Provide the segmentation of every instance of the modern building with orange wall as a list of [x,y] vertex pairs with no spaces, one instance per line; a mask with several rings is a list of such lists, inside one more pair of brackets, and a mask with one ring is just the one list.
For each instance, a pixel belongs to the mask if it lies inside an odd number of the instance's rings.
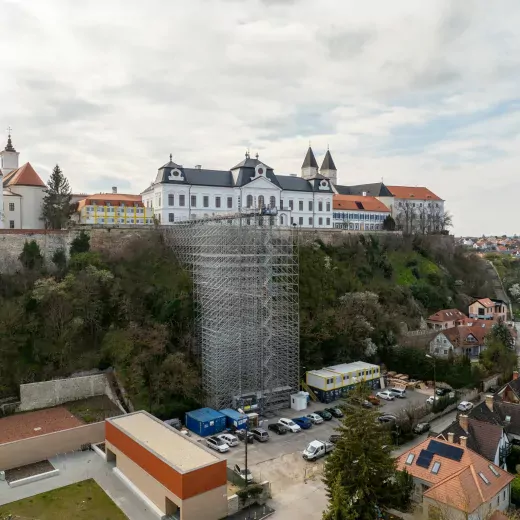
[[106,420],[106,448],[107,462],[114,465],[114,471],[137,493],[154,508],[158,515],[170,515],[181,520],[217,520],[227,516],[227,486],[226,463],[204,447],[181,434],[176,430],[144,411],[142,411]]

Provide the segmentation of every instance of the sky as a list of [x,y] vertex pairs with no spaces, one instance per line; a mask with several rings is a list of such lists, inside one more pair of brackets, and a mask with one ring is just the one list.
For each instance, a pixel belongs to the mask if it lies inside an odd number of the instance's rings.
[[145,189],[172,152],[174,161],[189,168],[197,164],[214,169],[228,169],[241,161],[247,148],[280,174],[298,173],[310,141],[320,164],[328,145],[338,169],[338,183],[357,184],[382,181],[390,185],[426,186],[446,201],[457,235],[520,234],[520,2],[516,0],[363,0],[146,0],[81,0],[0,0],[0,131],[12,126],[13,144],[20,153],[21,164],[29,160],[45,181],[57,162],[69,180],[74,192],[106,192],[116,185],[120,192],[138,193]]

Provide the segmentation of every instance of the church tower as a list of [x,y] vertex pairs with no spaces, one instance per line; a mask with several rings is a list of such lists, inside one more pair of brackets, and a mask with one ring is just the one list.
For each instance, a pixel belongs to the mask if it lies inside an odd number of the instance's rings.
[[337,184],[337,170],[329,150],[328,148],[325,156],[320,170],[320,174],[329,179],[334,185]]
[[304,179],[308,179],[314,177],[318,174],[318,165],[311,147],[310,145],[301,168],[301,175]]
[[1,168],[0,170],[0,229],[4,229],[4,221],[5,217],[4,212],[4,208],[3,187],[3,176]]
[[13,146],[11,138],[10,129],[9,131],[7,144],[4,150],[0,151],[0,168],[4,176],[10,173],[15,170],[19,168],[19,152],[17,152]]

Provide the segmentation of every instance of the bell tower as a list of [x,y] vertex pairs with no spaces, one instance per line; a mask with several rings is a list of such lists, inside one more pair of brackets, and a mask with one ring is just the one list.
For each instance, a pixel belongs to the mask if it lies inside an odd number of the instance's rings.
[[11,134],[11,129],[9,126],[8,131],[8,137],[7,144],[4,149],[0,151],[0,168],[4,176],[10,173],[15,170],[19,168],[19,152],[17,152],[12,143]]
[[318,174],[318,165],[315,158],[314,154],[310,145],[309,147],[303,163],[301,169],[301,175],[304,179],[308,179],[314,177]]

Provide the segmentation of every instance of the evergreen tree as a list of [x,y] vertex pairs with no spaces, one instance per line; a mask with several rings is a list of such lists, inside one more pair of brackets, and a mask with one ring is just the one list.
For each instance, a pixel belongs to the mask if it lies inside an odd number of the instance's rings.
[[514,339],[509,328],[501,317],[496,324],[492,327],[487,339],[490,343],[494,341],[498,341],[500,343],[505,347],[510,349],[514,349],[515,343]]
[[86,253],[90,251],[90,236],[83,230],[72,240],[69,252],[71,257],[76,254],[82,253]]
[[67,179],[63,174],[58,164],[56,165],[48,182],[48,187],[45,191],[46,194],[43,200],[42,209],[42,217],[45,222],[46,229],[62,229],[68,221],[73,209],[71,203],[72,196],[69,184]]
[[357,520],[350,500],[341,484],[341,478],[339,474],[330,491],[330,501],[327,509],[323,514],[323,520]]
[[[401,481],[398,477],[395,461],[385,447],[391,444],[388,429],[378,424],[377,420],[378,412],[364,409],[361,404],[368,394],[368,389],[363,385],[358,385],[349,398],[345,415],[338,430],[341,436],[325,465],[324,481],[327,486],[329,501],[329,512],[337,509],[336,504],[345,497],[357,520],[374,520],[377,511],[400,504],[406,501],[402,494],[406,492],[400,488]],[[331,519],[337,518],[331,515]]]
[[43,257],[40,248],[34,239],[29,242],[25,241],[22,253],[19,255],[19,259],[26,269],[33,269],[41,267],[43,263]]
[[388,215],[383,222],[383,229],[387,231],[394,231],[396,228],[396,223],[394,219],[391,215]]

